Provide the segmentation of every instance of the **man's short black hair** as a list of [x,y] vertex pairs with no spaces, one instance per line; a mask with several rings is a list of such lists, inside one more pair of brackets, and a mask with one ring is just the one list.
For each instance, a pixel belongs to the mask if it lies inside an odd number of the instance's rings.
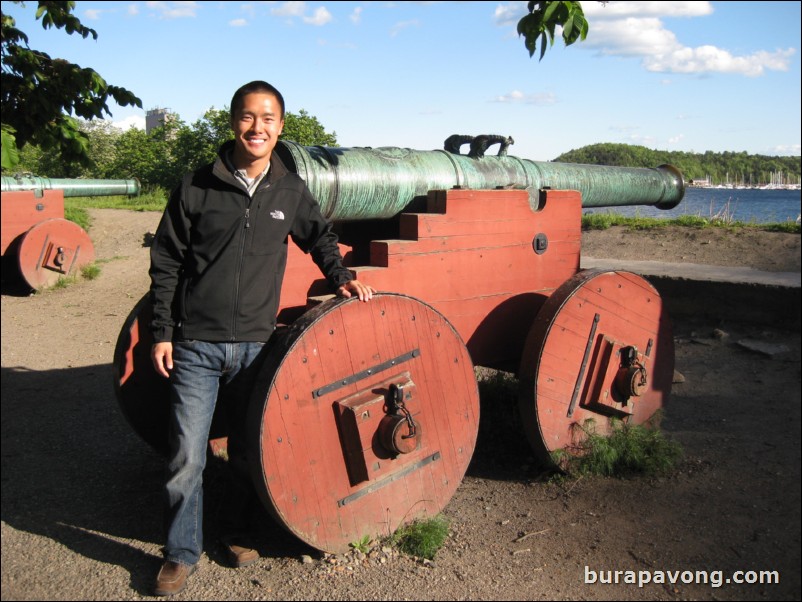
[[254,93],[265,93],[272,94],[277,100],[280,106],[281,112],[280,119],[284,119],[285,109],[285,103],[282,94],[273,85],[261,80],[256,80],[240,87],[235,93],[231,100],[230,111],[232,120],[235,119],[237,111],[241,108],[244,103],[244,97],[249,94]]

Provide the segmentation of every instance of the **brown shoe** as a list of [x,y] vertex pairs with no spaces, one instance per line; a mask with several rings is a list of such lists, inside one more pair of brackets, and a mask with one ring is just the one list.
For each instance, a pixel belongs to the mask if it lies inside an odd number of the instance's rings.
[[155,595],[160,596],[170,596],[178,593],[184,589],[188,578],[195,570],[195,565],[192,566],[171,561],[165,561],[162,566],[157,576],[154,591]]
[[224,541],[222,544],[229,564],[235,568],[241,568],[252,564],[259,559],[259,554],[257,550],[249,547],[242,546],[229,542]]

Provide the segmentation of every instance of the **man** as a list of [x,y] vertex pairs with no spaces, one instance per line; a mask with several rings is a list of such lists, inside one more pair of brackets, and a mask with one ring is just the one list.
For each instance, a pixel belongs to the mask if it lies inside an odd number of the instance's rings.
[[170,198],[152,245],[150,270],[154,344],[150,353],[157,372],[171,381],[170,447],[165,488],[165,531],[164,562],[156,579],[155,594],[171,595],[182,591],[202,552],[202,474],[205,466],[207,441],[219,391],[225,390],[230,403],[229,461],[236,484],[227,493],[231,503],[226,522],[229,536],[223,542],[229,561],[236,567],[254,562],[259,554],[241,537],[246,531],[247,508],[254,495],[249,479],[243,429],[247,402],[268,341],[274,330],[289,237],[313,257],[333,291],[368,302],[375,290],[357,281],[343,265],[335,237],[302,179],[289,171],[272,152],[283,129],[284,99],[278,90],[264,81],[254,81],[238,89],[231,101],[231,124],[236,139],[223,145],[215,162],[185,176]]

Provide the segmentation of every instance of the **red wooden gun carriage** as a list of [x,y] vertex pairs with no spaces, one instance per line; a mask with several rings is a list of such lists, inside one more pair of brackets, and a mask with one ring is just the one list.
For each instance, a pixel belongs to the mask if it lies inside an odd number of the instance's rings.
[[[582,208],[642,204],[672,209],[685,193],[681,173],[669,166],[641,169],[531,162],[510,156],[392,148],[364,149],[306,147],[283,141],[275,149],[289,168],[302,176],[339,232],[342,253],[354,276],[381,291],[370,303],[330,297],[313,262],[291,244],[281,299],[278,330],[250,401],[249,439],[252,479],[265,506],[280,523],[312,547],[338,553],[365,536],[388,535],[404,523],[441,512],[463,479],[477,441],[479,401],[475,364],[515,372],[520,382],[519,404],[526,435],[537,456],[549,463],[555,450],[571,450],[580,425],[592,417],[598,432],[605,432],[613,418],[641,424],[661,408],[670,393],[674,359],[671,324],[657,290],[637,274],[619,271],[580,271]],[[136,433],[157,449],[165,448],[168,396],[165,381],[157,376],[150,363],[149,305],[146,296],[137,304],[122,328],[114,356],[115,378],[120,406]],[[212,446],[220,446],[226,434],[222,419],[213,424]]]
[[46,288],[56,283],[59,278],[72,276],[95,260],[94,247],[89,236],[81,227],[65,218],[64,197],[89,196],[137,195],[140,187],[138,180],[105,180],[53,179],[30,176],[2,176],[2,204],[0,250],[3,256],[4,281],[11,271],[32,289]]

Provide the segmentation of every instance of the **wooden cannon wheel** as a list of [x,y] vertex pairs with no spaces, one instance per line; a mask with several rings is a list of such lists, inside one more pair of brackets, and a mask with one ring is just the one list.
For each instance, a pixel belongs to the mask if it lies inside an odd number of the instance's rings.
[[33,289],[43,288],[54,285],[60,277],[72,276],[81,268],[93,262],[95,258],[94,247],[88,234],[80,226],[66,219],[55,218],[43,221],[30,228],[20,240],[18,250],[18,262],[20,273],[25,282]]
[[440,512],[460,484],[473,453],[478,430],[479,398],[471,360],[459,335],[440,313],[414,298],[396,294],[378,294],[367,304],[354,299],[333,299],[308,312],[290,326],[284,338],[271,348],[259,377],[250,405],[248,442],[253,480],[264,504],[286,528],[312,547],[337,554],[348,550],[349,544],[362,538],[389,535],[404,523]]
[[[169,409],[170,397],[169,381],[158,374],[154,368],[150,355],[153,342],[150,326],[152,311],[149,295],[145,294],[137,303],[127,317],[117,339],[113,360],[114,383],[117,400],[124,417],[139,437],[158,452],[164,455],[168,452]],[[226,446],[227,426],[222,404],[217,404],[209,435],[211,449],[215,454]]]
[[169,402],[170,395],[168,381],[157,373],[153,367],[150,355],[153,339],[149,329],[152,312],[149,296],[145,295],[138,302],[125,320],[116,344],[113,361],[115,391],[119,406],[126,419],[137,435],[162,454],[166,454],[168,446]]
[[589,430],[599,434],[609,434],[614,419],[637,425],[648,421],[668,398],[673,377],[674,351],[671,324],[658,292],[642,277],[628,272],[590,270],[579,273],[559,287],[545,303],[534,320],[521,358],[519,407],[529,442],[542,461],[561,463],[551,455],[558,449],[577,454],[577,445]]

